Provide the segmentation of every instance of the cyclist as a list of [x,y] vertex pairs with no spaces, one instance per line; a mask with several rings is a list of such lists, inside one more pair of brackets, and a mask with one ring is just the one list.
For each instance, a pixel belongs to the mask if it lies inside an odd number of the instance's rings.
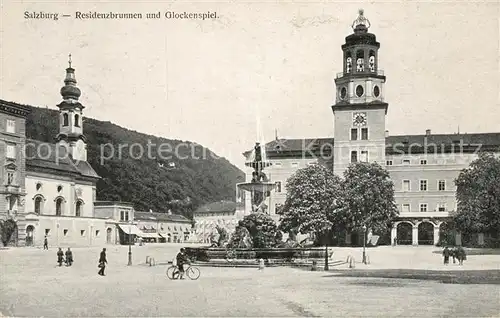
[[177,254],[176,259],[177,266],[179,270],[180,275],[180,279],[184,279],[184,264],[189,263],[189,260],[186,254],[185,253],[185,249],[183,248],[181,248],[179,253]]

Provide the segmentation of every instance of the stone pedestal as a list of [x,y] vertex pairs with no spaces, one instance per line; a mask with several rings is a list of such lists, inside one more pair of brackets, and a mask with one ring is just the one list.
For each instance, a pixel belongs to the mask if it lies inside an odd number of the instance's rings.
[[413,246],[417,246],[418,244],[418,226],[416,226],[414,225],[412,229],[412,244]]
[[434,245],[437,245],[439,241],[440,238],[439,233],[439,226],[434,226],[433,239]]
[[457,246],[461,246],[462,244],[461,233],[459,232],[458,231],[455,235],[455,243]]
[[397,243],[396,244],[397,235],[397,227],[395,226],[393,226],[391,230],[391,243],[394,247]]

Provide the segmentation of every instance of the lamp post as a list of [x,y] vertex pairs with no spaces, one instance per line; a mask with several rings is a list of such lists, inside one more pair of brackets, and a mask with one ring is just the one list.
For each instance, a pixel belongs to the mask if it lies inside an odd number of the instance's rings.
[[[328,251],[328,235],[329,231],[328,230],[328,226],[326,226],[325,237],[325,259],[324,270],[327,271],[329,270]],[[326,193],[327,184],[327,180],[326,169],[325,167],[324,184],[324,193]],[[325,210],[325,220],[328,225],[328,212],[326,208]]]
[[363,225],[363,251],[362,260],[363,264],[366,264],[366,252],[365,248],[366,244],[366,232],[367,228],[366,225]]
[[128,235],[129,239],[129,243],[128,260],[128,266],[131,266],[132,264],[132,259],[131,242],[131,232],[132,220],[130,220],[129,223],[129,231]]

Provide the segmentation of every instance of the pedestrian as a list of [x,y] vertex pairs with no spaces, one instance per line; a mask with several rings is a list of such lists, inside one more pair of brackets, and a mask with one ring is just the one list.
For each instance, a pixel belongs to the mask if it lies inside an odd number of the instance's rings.
[[102,252],[100,253],[99,264],[98,266],[100,269],[98,273],[99,275],[104,276],[105,276],[105,268],[107,263],[106,254],[106,248],[103,248]]
[[66,264],[67,266],[71,266],[73,262],[73,256],[72,252],[68,246],[67,252],[66,250],[65,254],[66,260]]
[[59,266],[62,266],[62,264],[64,261],[64,254],[61,248],[59,248],[57,254],[57,258],[58,258],[57,262],[59,263]]
[[449,258],[451,253],[448,247],[446,246],[444,250],[443,249],[444,264],[447,265],[448,265],[449,261]]
[[457,257],[458,259],[458,252],[457,247],[453,247],[451,250],[451,255],[453,259],[453,264],[457,263],[456,262]]
[[44,250],[48,250],[48,239],[46,235],[45,235],[44,239],[44,243],[43,248]]
[[461,246],[459,246],[457,250],[459,265],[463,265],[463,261],[466,260],[466,253],[465,249]]

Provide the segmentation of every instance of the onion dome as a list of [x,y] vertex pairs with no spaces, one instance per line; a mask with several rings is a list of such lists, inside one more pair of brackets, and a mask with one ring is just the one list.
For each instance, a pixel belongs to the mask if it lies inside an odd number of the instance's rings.
[[65,85],[61,88],[60,93],[62,96],[64,100],[78,100],[81,95],[81,91],[80,90],[76,85],[77,83],[75,75],[75,69],[71,67],[71,53],[69,56],[69,66],[66,70],[66,77],[64,81]]

